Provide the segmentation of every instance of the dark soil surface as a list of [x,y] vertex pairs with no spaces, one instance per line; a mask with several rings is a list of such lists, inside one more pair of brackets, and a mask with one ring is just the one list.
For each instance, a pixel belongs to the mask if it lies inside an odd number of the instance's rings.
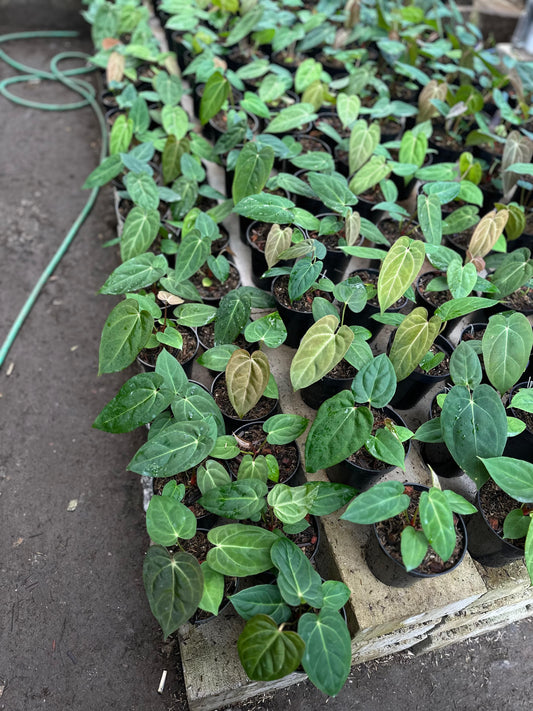
[[342,359],[333,369],[329,371],[325,377],[335,379],[352,379],[356,376],[357,372],[356,368],[346,361],[347,360]]
[[429,283],[436,277],[441,276],[445,276],[445,272],[427,272],[419,277],[417,284],[417,289],[422,297],[436,308],[446,303],[452,298],[450,290],[436,291],[427,291],[426,288]]
[[392,246],[400,237],[405,235],[410,237],[412,239],[424,240],[423,234],[419,226],[410,222],[407,224],[403,225],[395,220],[387,218],[380,221],[378,227]]
[[[420,573],[428,575],[440,573],[450,569],[457,563],[464,551],[464,536],[455,514],[454,521],[456,533],[456,543],[453,553],[449,560],[445,562],[430,546],[426,555],[422,562],[415,570]],[[401,551],[401,534],[405,527],[406,523],[403,515],[399,515],[378,523],[376,529],[381,543],[395,560],[402,562]],[[407,486],[404,492],[410,496],[411,502],[407,510],[407,514],[410,521],[415,520],[415,529],[422,531],[418,515],[415,516],[421,492]]]
[[[84,226],[40,296],[0,370],[0,513],[0,558],[2,562],[0,654],[0,711],[67,711],[188,711],[175,636],[165,641],[148,605],[142,582],[142,562],[148,546],[139,476],[126,471],[128,462],[146,438],[145,428],[119,436],[91,429],[92,421],[134,370],[97,377],[98,344],[104,322],[117,299],[96,294],[119,260],[116,248],[102,249],[101,245],[116,235],[111,191],[104,189]],[[3,223],[1,329],[2,337],[84,204],[88,193],[80,189],[87,175],[96,167],[99,149],[97,123],[90,109],[58,114],[15,106],[0,96],[2,161],[0,196]],[[533,670],[532,618],[443,650],[416,657],[408,652],[354,667],[344,689],[327,703],[328,711],[396,711],[400,705],[418,711],[476,711],[483,707],[509,711],[530,707],[529,678]],[[46,1],[6,0],[0,13],[2,33],[35,30],[78,29],[86,33],[79,0]],[[324,708],[325,696],[308,682],[230,706],[233,711],[318,711]],[[63,50],[90,50],[86,35],[81,39],[16,41],[3,44],[5,51],[20,62],[47,69],[52,56]],[[50,102],[72,101],[71,93],[47,82],[14,88],[13,92]],[[156,693],[163,670],[169,671],[162,695]],[[0,77],[12,76],[13,71],[0,64]],[[416,692],[406,679],[416,679]]]
[[[198,328],[197,331],[199,338],[201,344],[206,350],[213,347],[215,342],[214,331],[215,327],[214,322]],[[247,342],[243,334],[240,334],[234,342],[234,344],[244,349],[249,349],[253,345]]]
[[288,291],[289,275],[280,277],[273,283],[273,294],[277,301],[287,308],[296,311],[307,313],[312,312],[312,304],[315,297],[320,296],[331,301],[332,299],[331,294],[315,289],[310,289],[299,299],[292,302],[289,300]]
[[[348,461],[363,469],[374,471],[380,471],[391,467],[391,465],[374,457],[367,451],[365,447],[362,447],[347,458]],[[371,407],[371,410],[374,417],[374,421],[371,433],[374,437],[377,431],[385,427],[387,422],[392,419],[389,412]],[[407,441],[403,443],[405,452],[407,453],[409,445]]]
[[[239,286],[240,282],[240,276],[237,269],[234,265],[230,264],[230,274],[225,282],[220,282],[212,273],[208,274],[203,272],[198,272],[190,278],[191,280],[206,303],[209,303],[209,300],[218,299],[222,297]],[[209,286],[205,286],[201,283],[204,277],[208,277],[213,283]]]
[[179,326],[178,330],[182,336],[183,340],[183,345],[181,349],[177,349],[166,346],[162,344],[156,348],[142,349],[139,355],[139,359],[150,366],[155,367],[158,355],[166,348],[182,365],[188,362],[196,355],[198,345],[198,341],[193,331],[188,328]]
[[[509,496],[496,485],[490,478],[480,490],[480,503],[485,516],[491,527],[499,536],[503,537],[503,527],[506,516],[514,509],[520,508],[521,504]],[[525,546],[525,536],[524,538],[509,540],[512,544],[522,548]],[[533,503],[528,507],[533,509]]]
[[[197,519],[212,515],[197,503],[202,494],[197,485],[196,480],[198,466],[171,477],[157,477],[153,479],[153,489],[155,495],[161,495],[166,484],[171,481],[176,481],[177,484],[184,484],[185,488],[185,494],[181,502],[193,512]],[[201,522],[197,525],[202,526]]]
[[528,312],[533,311],[533,289],[525,286],[520,288],[503,300],[506,307],[517,311]]
[[[274,445],[266,442],[266,433],[264,432],[261,424],[251,424],[243,431],[239,431],[238,436],[238,443],[241,449],[251,454],[273,455],[277,460],[280,472],[279,483],[285,483],[296,471],[299,464],[299,457],[297,448],[294,444],[280,445]],[[236,478],[241,461],[244,455],[238,455],[235,459],[229,460],[226,463],[229,470]],[[272,486],[274,483],[267,482]]]
[[[234,419],[240,419],[238,415],[231,404],[228,393],[224,375],[218,379],[213,388],[213,397],[219,408],[225,415]],[[245,420],[258,420],[265,419],[271,414],[276,402],[274,399],[262,396],[256,405],[249,410],[245,415]]]

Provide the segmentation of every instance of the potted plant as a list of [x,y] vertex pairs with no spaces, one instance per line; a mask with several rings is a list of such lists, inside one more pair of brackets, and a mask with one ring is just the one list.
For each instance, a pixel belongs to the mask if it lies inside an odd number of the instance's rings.
[[466,551],[466,528],[459,514],[475,513],[475,507],[455,492],[434,487],[430,488],[416,484],[405,484],[395,481],[377,483],[370,489],[356,497],[348,506],[341,518],[358,524],[373,524],[374,528],[367,550],[367,562],[374,575],[387,585],[402,587],[414,584],[417,580],[432,577],[454,570],[461,562]]

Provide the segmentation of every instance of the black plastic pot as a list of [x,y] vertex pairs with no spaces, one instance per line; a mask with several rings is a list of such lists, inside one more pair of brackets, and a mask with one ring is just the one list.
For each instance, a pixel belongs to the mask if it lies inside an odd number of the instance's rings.
[[[533,461],[533,432],[526,427],[524,431],[518,435],[508,438],[503,456],[511,457],[526,461]],[[509,396],[509,403],[514,395],[520,389],[526,389],[530,386],[526,380],[515,385],[511,390]],[[510,414],[514,417],[518,417],[518,411],[514,408],[510,407]]]
[[[339,463],[326,469],[326,473],[330,481],[349,485],[360,491],[364,491],[369,488],[385,475],[391,472],[396,468],[393,464],[380,469],[366,469],[346,459]],[[381,408],[385,415],[401,427],[408,427],[401,416],[390,407]],[[411,443],[408,440],[407,444],[406,459],[409,455]]]
[[[180,361],[180,357],[181,351],[176,349],[174,353],[169,347],[164,347],[176,357],[182,366],[188,378],[191,376],[194,361],[198,352],[199,342],[198,337],[195,330],[189,327],[179,326],[180,330],[185,330],[193,335],[196,342],[194,353],[189,359],[184,362]],[[140,354],[137,357],[137,362],[141,367],[144,372],[155,372],[155,359],[148,360]]]
[[[300,470],[300,466],[301,462],[300,457],[300,451],[298,446],[294,440],[286,445],[279,445],[284,447],[290,445],[295,450],[297,457],[297,462],[292,472],[280,481],[280,483],[287,484],[297,476]],[[243,434],[253,425],[260,425],[262,426],[267,418],[266,419],[245,423],[233,432],[234,436],[239,437],[247,441]],[[270,481],[266,483],[270,489],[275,483]],[[230,468],[230,474],[234,477],[236,476],[236,472]],[[264,433],[265,439],[268,433]]]
[[339,392],[346,389],[350,389],[351,385],[353,381],[353,377],[345,378],[334,378],[328,375],[326,375],[316,382],[300,390],[300,394],[304,402],[310,407],[317,410],[323,402]]
[[[400,409],[407,409],[415,406],[418,401],[434,386],[445,381],[449,377],[449,373],[438,375],[433,375],[415,370],[406,378],[398,383],[396,391],[390,403],[392,407]],[[435,340],[435,345],[448,356],[451,356],[454,349],[451,343],[444,336],[438,335]],[[392,344],[392,338],[393,334],[391,334],[391,339],[388,344]]]
[[517,546],[510,542],[503,539],[491,526],[486,513],[481,506],[481,488],[477,495],[477,504],[478,512],[470,516],[467,524],[468,534],[468,551],[474,559],[483,565],[494,567],[501,567],[506,565],[510,562],[524,557],[524,549]]
[[[230,412],[225,412],[219,404],[226,426],[226,433],[231,434],[243,425],[260,421],[280,412],[279,400],[271,398],[264,398],[264,395],[262,399],[268,400],[270,405],[270,410],[266,413],[261,413],[258,417],[250,416],[250,413],[243,418],[239,418],[234,411]],[[211,393],[218,405],[217,399],[215,396],[216,392],[219,387],[226,387],[225,380],[225,373],[219,373],[215,378],[211,387]],[[252,407],[251,413],[254,412]]]
[[[262,223],[255,221],[248,225],[246,232],[246,241],[251,250],[251,266],[252,272],[251,276],[253,284],[258,288],[269,291],[271,288],[274,277],[269,277],[263,278],[262,276],[268,269],[268,265],[266,260],[264,251],[259,248],[250,236],[255,226]],[[277,267],[289,266],[293,264],[294,260],[283,260],[276,263]]]
[[[419,287],[421,279],[425,278],[430,273],[432,277],[445,276],[445,273],[435,271],[423,273],[417,278],[415,288],[415,298],[417,306],[420,306],[427,309],[429,318],[433,316],[438,307],[436,306],[421,292]],[[471,314],[464,317],[458,317],[447,321],[441,333],[442,335],[446,336],[450,334],[461,321],[467,321],[472,319],[475,315]]]
[[[462,518],[457,515],[458,522],[457,527],[461,529],[464,537],[464,550],[458,561],[450,568],[439,573],[429,574],[419,572],[415,569],[411,571],[407,571],[402,563],[391,556],[379,539],[375,524],[373,525],[366,551],[366,561],[371,572],[379,580],[390,587],[408,587],[421,580],[439,577],[453,571],[461,564],[467,549],[467,536],[466,527]],[[427,491],[428,487],[418,484],[404,484],[412,487],[418,491]]]
[[[351,260],[351,256],[346,254],[339,249],[333,249],[327,248],[326,256],[323,260],[323,270],[328,278],[329,278],[335,283],[342,281],[347,268]],[[315,216],[320,219],[330,216],[337,217],[334,213],[322,213]],[[364,239],[361,235],[357,247],[363,242]],[[318,236],[314,238],[321,242],[320,236]],[[310,233],[309,237],[313,237],[312,233]]]
[[[431,467],[440,478],[454,478],[462,475],[462,471],[455,461],[444,443],[426,443],[422,442],[420,447],[422,457],[427,464]],[[433,419],[433,408],[438,392],[431,402],[428,415],[428,420]]]
[[287,331],[287,338],[283,344],[292,348],[298,348],[302,338],[315,321],[311,311],[307,311],[303,312],[292,309],[279,302],[275,293],[275,287],[283,277],[277,276],[272,283],[271,291],[277,305],[277,309],[282,319]]

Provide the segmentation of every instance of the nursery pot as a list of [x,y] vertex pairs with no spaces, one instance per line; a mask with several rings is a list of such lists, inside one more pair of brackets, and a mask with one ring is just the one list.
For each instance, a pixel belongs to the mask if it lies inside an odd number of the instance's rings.
[[225,380],[225,373],[220,373],[215,378],[212,384],[211,393],[222,413],[226,426],[226,430],[228,434],[232,433],[244,424],[250,423],[265,419],[280,412],[279,404],[279,400],[262,396],[257,405],[254,406],[243,418],[239,418],[237,414],[227,399],[227,390]]
[[[302,338],[307,331],[314,323],[314,318],[311,309],[312,301],[309,302],[309,311],[301,311],[281,303],[276,294],[278,286],[282,285],[284,279],[288,282],[288,276],[278,276],[273,281],[271,290],[274,298],[277,304],[277,309],[283,321],[287,331],[287,338],[284,344],[292,348],[298,348]],[[317,292],[317,295],[328,297],[328,294],[321,292]]]
[[[482,502],[484,494],[488,488],[497,487],[491,479],[478,491],[476,504],[479,511],[469,517],[467,526],[468,530],[468,550],[471,556],[480,563],[492,567],[501,567],[516,559],[524,558],[524,549],[505,539],[489,524],[490,512],[484,510]],[[501,496],[510,499],[505,492],[501,492]]]
[[[279,483],[288,484],[300,470],[300,456],[299,449],[295,441],[282,445],[272,445],[268,443],[264,444],[261,449],[261,454],[265,453],[272,454],[277,459],[280,466],[280,476]],[[251,436],[255,437],[252,430],[256,427],[261,429],[257,441],[262,443],[266,440],[267,434],[262,428],[265,420],[260,420],[242,425],[233,432],[234,436],[246,442],[251,440],[246,435],[252,431]],[[240,461],[240,454],[237,458],[229,461],[228,466],[231,475],[236,478]],[[269,480],[267,484],[270,488],[275,484]],[[253,454],[253,449],[249,451]],[[241,450],[245,451],[244,446]]]
[[[391,405],[400,409],[407,409],[413,407],[433,386],[446,380],[449,376],[449,372],[447,372],[437,375],[419,371],[415,369],[408,377],[398,382],[396,391],[391,401]],[[453,348],[452,344],[445,337],[438,335],[435,340],[435,345],[448,356],[452,356]],[[389,344],[392,344],[392,335]]]
[[[265,257],[263,235],[259,231],[266,232],[267,236],[272,226],[271,224],[254,221],[248,225],[246,232],[246,241],[251,249],[251,264],[252,272],[251,276],[253,284],[258,288],[269,291],[271,288],[274,277],[269,277],[263,278],[262,276],[268,269],[268,265]],[[295,260],[281,260],[276,263],[276,267],[291,266]],[[259,239],[257,242],[251,238],[254,233],[259,234]]]
[[[379,580],[390,587],[408,587],[414,584],[419,580],[429,579],[441,576],[454,570],[461,564],[467,549],[467,538],[466,527],[461,516],[457,515],[457,528],[462,535],[464,540],[462,553],[457,561],[450,567],[444,571],[433,573],[421,573],[418,568],[408,572],[401,561],[396,559],[382,543],[378,534],[377,524],[373,524],[366,551],[366,561],[371,572]],[[428,487],[418,484],[405,484],[420,492],[427,491]]]
[[[533,461],[533,432],[531,428],[531,423],[526,422],[526,429],[518,435],[508,438],[504,453],[504,456],[512,457],[522,460],[529,461]],[[528,382],[524,381],[514,386],[511,390],[509,396],[509,403],[513,397],[519,389],[524,389],[528,388]],[[529,419],[530,415],[511,407],[510,412],[513,417],[520,419],[525,415]]]
[[357,372],[353,366],[349,366],[353,371],[353,375],[346,377],[334,377],[329,373],[314,383],[301,389],[300,393],[303,401],[310,407],[317,410],[323,402],[343,390],[349,389]]
[[137,357],[137,362],[145,372],[151,372],[155,371],[157,355],[164,349],[168,350],[171,354],[175,356],[182,366],[188,378],[191,376],[194,360],[197,354],[199,343],[198,337],[194,329],[180,325],[179,329],[185,339],[185,334],[189,334],[189,338],[194,339],[193,353],[181,360],[184,355],[183,350],[170,348],[170,347],[161,345],[161,348],[149,349],[143,349]]
[[[420,447],[422,456],[424,460],[435,472],[441,478],[454,478],[462,475],[462,471],[455,461],[444,443],[430,443],[422,442]],[[438,393],[437,393],[431,402],[428,415],[428,421],[434,417],[434,407]]]
[[[428,311],[428,317],[432,317],[437,309],[439,307],[426,296],[426,292],[422,292],[420,288],[421,282],[424,284],[427,278],[429,283],[433,277],[444,276],[444,273],[436,271],[422,273],[416,280],[415,297],[417,306],[420,306],[424,308]],[[447,321],[441,334],[445,336],[450,334],[460,321],[466,318],[467,320],[473,317],[470,314],[465,317],[458,317]],[[442,293],[440,292],[427,292],[428,294]]]
[[[370,468],[366,468],[351,461],[348,458],[335,465],[326,469],[327,476],[331,482],[350,485],[359,491],[363,491],[369,488],[374,484],[382,477],[395,469],[395,465],[387,465],[380,469]],[[407,427],[406,423],[397,412],[387,406],[381,409],[385,416],[393,421],[400,426]],[[411,442],[407,441],[407,447],[406,458],[409,454]]]

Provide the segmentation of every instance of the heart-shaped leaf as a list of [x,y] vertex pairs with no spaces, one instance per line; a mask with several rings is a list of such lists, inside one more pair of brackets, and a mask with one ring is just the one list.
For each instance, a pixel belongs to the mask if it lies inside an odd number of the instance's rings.
[[320,576],[314,569],[309,560],[298,546],[287,538],[279,538],[271,547],[271,558],[273,563],[278,570],[277,583],[283,598],[288,605],[296,607],[305,602],[313,607],[321,608],[323,601],[323,596]]
[[378,278],[377,294],[382,313],[400,298],[411,284],[419,272],[425,259],[425,250],[422,242],[405,237],[400,237],[391,248],[384,259]]
[[278,587],[276,584],[262,584],[245,589],[235,594],[230,597],[231,602],[237,612],[244,620],[248,620],[256,615],[261,614],[269,616],[279,625],[288,620],[291,614],[291,610],[284,602]]
[[419,307],[414,309],[403,321],[396,332],[389,356],[394,368],[398,382],[405,379],[416,367],[435,339],[442,323],[438,316],[434,316],[427,320],[427,313],[425,309]]
[[294,632],[280,630],[272,619],[262,614],[255,616],[247,622],[237,644],[240,661],[248,677],[253,680],[268,681],[279,679],[295,671],[300,664],[304,652],[305,644],[299,635]]
[[200,565],[192,555],[181,552],[171,555],[161,545],[155,545],[150,547],[146,555],[143,567],[143,581],[151,610],[161,627],[165,638],[187,621],[194,613],[202,596],[203,586],[203,576]]
[[208,534],[208,540],[215,546],[208,551],[207,558],[210,567],[226,575],[241,577],[258,574],[272,568],[272,561],[269,553],[273,543],[279,539],[277,535],[265,529],[255,526],[240,524],[229,524],[212,528]]
[[290,370],[290,378],[294,390],[306,387],[320,379],[340,362],[348,349],[354,337],[352,332],[348,327],[343,325],[336,331],[339,322],[337,317],[333,315],[327,315],[312,325],[302,339],[299,347],[291,363]]
[[116,305],[109,315],[104,326],[102,333],[99,354],[99,365],[98,374],[117,372],[125,368],[133,362],[149,338],[153,325],[153,318],[148,311],[141,310],[138,302],[132,299],[127,299]]
[[168,496],[152,496],[146,514],[146,521],[147,531],[152,541],[167,547],[175,545],[179,539],[190,539],[196,534],[197,522],[194,513],[182,503]]
[[397,481],[386,481],[376,484],[370,489],[358,495],[348,506],[341,519],[360,524],[370,524],[385,520],[399,514],[408,508],[410,500],[409,496],[404,493],[404,485]]
[[262,351],[256,351],[251,354],[242,348],[232,353],[225,372],[226,382],[229,399],[240,419],[258,403],[266,388],[270,375],[270,368],[267,357]]
[[527,317],[521,313],[513,313],[508,317],[501,314],[496,314],[490,318],[482,340],[482,349],[486,373],[490,381],[500,393],[504,393],[516,383],[526,368],[529,361],[533,344],[533,331]]

